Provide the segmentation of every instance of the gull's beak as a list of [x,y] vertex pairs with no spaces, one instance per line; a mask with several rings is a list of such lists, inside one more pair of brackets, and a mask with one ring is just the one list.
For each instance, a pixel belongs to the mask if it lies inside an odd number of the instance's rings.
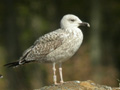
[[86,22],[81,22],[83,23],[79,23],[79,26],[85,26],[90,27],[90,24]]

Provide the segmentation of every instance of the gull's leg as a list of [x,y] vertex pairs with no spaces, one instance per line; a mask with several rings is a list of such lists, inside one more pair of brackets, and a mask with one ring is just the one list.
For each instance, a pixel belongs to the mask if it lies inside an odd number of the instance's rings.
[[62,63],[59,64],[59,69],[60,79],[60,83],[64,83],[63,79],[62,70]]
[[53,75],[54,73],[53,78],[54,84],[57,85],[57,80],[56,71],[55,64],[57,63],[53,63]]

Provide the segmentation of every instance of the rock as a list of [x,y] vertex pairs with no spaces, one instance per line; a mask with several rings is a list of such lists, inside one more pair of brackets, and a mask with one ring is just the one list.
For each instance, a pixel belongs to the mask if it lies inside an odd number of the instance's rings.
[[68,81],[62,84],[56,85],[45,86],[39,89],[33,89],[36,90],[120,90],[120,87],[112,87],[104,85],[101,85],[97,84],[90,80],[86,81]]

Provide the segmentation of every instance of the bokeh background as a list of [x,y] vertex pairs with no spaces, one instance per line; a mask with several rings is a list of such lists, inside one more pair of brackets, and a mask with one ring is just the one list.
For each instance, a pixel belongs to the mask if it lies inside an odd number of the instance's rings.
[[[84,40],[82,45],[76,54],[69,60],[63,63],[63,75],[65,81],[80,80],[84,81],[85,80],[92,80],[97,83],[102,84],[113,86],[118,86],[120,77],[120,24],[120,0],[1,0],[0,3],[0,73],[5,77],[0,80],[0,90],[31,90],[39,88],[46,85],[50,85],[53,83],[53,79],[52,64],[46,64],[40,63],[42,64],[35,63],[29,64],[21,67],[15,68],[7,68],[2,66],[5,64],[19,59],[22,54],[24,50],[31,46],[38,37],[46,33],[56,29],[60,27],[59,22],[63,15],[68,14],[74,14],[78,16],[82,20],[90,23],[91,27],[89,28],[81,27],[84,35]],[[58,82],[59,80],[59,74],[57,71],[58,75]]]

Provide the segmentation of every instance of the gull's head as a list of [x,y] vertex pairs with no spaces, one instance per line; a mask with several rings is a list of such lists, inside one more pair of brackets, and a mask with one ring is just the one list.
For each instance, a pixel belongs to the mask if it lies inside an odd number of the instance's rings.
[[71,14],[68,14],[64,16],[63,17],[61,21],[61,28],[65,29],[70,28],[78,27],[81,26],[85,26],[90,27],[89,23],[83,22],[76,16]]

